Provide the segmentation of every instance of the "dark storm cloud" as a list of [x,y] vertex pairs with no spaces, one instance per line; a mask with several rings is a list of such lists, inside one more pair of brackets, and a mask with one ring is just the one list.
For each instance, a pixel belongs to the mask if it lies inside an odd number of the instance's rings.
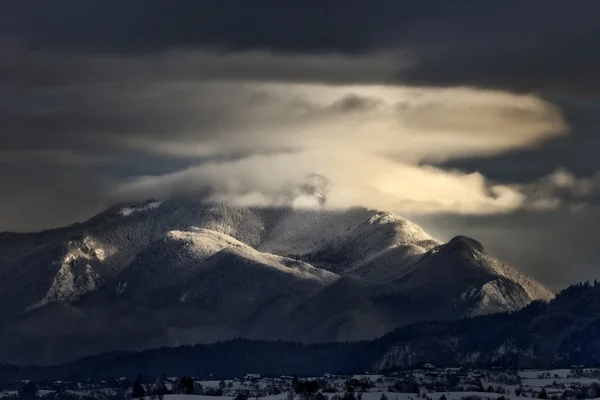
[[[5,3],[0,18],[0,30],[5,36],[24,41],[30,48],[63,50],[69,52],[126,54],[151,53],[174,49],[191,48],[218,49],[227,52],[260,50],[300,54],[369,54],[380,51],[408,52],[415,61],[408,69],[399,67],[395,75],[379,80],[422,85],[470,85],[503,89],[573,91],[583,93],[596,93],[599,88],[595,75],[600,66],[600,28],[596,20],[600,12],[600,2],[569,2],[558,0],[525,2],[517,1],[489,2],[432,0],[419,2],[383,0],[370,2],[358,1],[311,0],[299,2],[223,0],[165,2],[160,0],[120,2],[115,0],[89,1],[64,0],[58,3],[39,0],[14,0]],[[310,79],[316,77],[302,74],[298,68],[299,78]],[[370,80],[367,73],[361,79]]]
[[415,47],[415,54],[419,62],[415,67],[400,73],[398,79],[412,84],[449,86],[463,84],[482,87],[525,91],[560,92],[574,92],[584,94],[597,94],[600,89],[595,73],[600,66],[600,53],[594,50],[600,47],[600,27],[597,23],[597,17],[600,13],[600,2],[565,2],[559,1],[535,2],[506,3],[498,2],[499,9],[487,8],[488,12],[473,16],[467,14],[455,19],[451,18],[420,26],[423,31],[430,27],[434,32],[432,36],[423,35]]
[[0,20],[4,33],[26,38],[34,46],[110,52],[152,52],[178,47],[209,47],[236,50],[262,49],[275,51],[312,53],[353,52],[369,51],[385,42],[412,19],[452,13],[452,8],[439,1],[432,3],[401,3],[389,0],[367,3],[355,0],[340,2],[329,0],[311,0],[299,2],[282,2],[275,0],[263,0],[252,2],[241,0],[209,0],[203,1],[185,0],[175,3],[158,0],[136,0],[125,2],[115,0],[99,1],[64,0],[58,5],[39,0],[35,1],[9,1]]
[[315,82],[339,84],[358,83],[380,83],[389,81],[402,68],[411,63],[406,55],[381,53],[362,57],[355,55],[333,54],[288,54],[259,50],[240,52],[223,49],[177,49],[139,54],[88,53],[68,52],[63,50],[33,49],[24,42],[13,38],[0,41],[0,83],[30,87],[47,87],[86,84],[144,83],[164,80],[185,82],[201,80],[308,82]]

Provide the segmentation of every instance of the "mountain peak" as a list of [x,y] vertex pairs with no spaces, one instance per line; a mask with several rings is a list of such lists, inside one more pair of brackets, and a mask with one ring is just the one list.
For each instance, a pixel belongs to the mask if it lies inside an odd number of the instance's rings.
[[478,241],[472,238],[462,235],[458,235],[451,239],[445,246],[450,249],[467,250],[475,250],[482,253],[485,251],[484,246]]

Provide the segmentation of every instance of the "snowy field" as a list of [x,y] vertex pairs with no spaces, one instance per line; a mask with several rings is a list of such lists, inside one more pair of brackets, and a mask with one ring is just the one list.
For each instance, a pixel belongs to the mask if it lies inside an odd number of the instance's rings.
[[[390,400],[415,400],[419,398],[438,400],[443,396],[448,400],[458,400],[466,398],[497,399],[538,398],[542,390],[548,398],[576,399],[576,397],[589,399],[600,398],[600,370],[592,369],[520,370],[465,370],[454,368],[452,369],[431,369],[400,372],[388,375],[359,374],[351,376],[337,376],[329,375],[322,377],[303,378],[304,381],[320,381],[322,393],[330,398],[336,395],[343,395],[347,389],[349,382],[356,386],[355,395],[363,400],[380,400],[383,394]],[[224,398],[233,398],[239,393],[246,393],[249,397],[272,400],[285,400],[292,389],[290,384],[284,384],[278,379],[263,378],[249,381],[242,379],[223,381],[213,380],[195,381],[205,389],[216,389],[224,385]],[[398,383],[413,382],[413,391],[418,390],[419,393],[404,393],[406,386],[398,386]],[[280,389],[282,393],[267,396],[260,392]],[[206,400],[213,399],[214,396],[199,396]]]
[[[288,376],[274,377],[262,377],[254,373],[241,378],[225,380],[192,378],[194,394],[180,394],[184,391],[180,377],[166,378],[164,382],[142,383],[147,394],[161,386],[166,392],[163,400],[234,400],[238,395],[248,399],[273,400],[306,400],[341,400],[346,393],[351,393],[356,400],[381,400],[383,396],[390,400],[439,400],[443,397],[448,400],[505,399],[541,398],[567,400],[600,398],[600,369],[584,369],[580,368],[548,370],[464,370],[459,368],[429,369],[403,371],[382,375],[361,374],[350,376],[327,375],[320,377],[294,379]],[[60,399],[63,393],[77,399],[108,399],[117,392],[116,384],[122,380],[92,382],[68,382],[38,383],[38,399]],[[18,383],[13,387],[0,390],[0,399],[18,399]],[[309,396],[302,387],[312,386]],[[129,388],[125,398],[131,398],[131,382]],[[157,400],[146,394],[144,400]]]

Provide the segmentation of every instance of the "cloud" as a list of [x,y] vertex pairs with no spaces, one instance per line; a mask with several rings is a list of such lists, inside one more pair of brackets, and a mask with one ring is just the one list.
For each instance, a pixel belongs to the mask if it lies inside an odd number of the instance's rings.
[[467,7],[456,14],[443,18],[431,19],[417,25],[411,42],[412,55],[417,61],[408,69],[399,72],[397,79],[407,84],[439,86],[471,85],[483,88],[500,88],[513,91],[591,95],[598,95],[600,88],[593,78],[594,72],[600,65],[600,56],[593,49],[600,45],[600,31],[592,16],[600,11],[600,3],[577,4],[558,1],[524,3],[508,1],[501,5],[482,5],[478,7]]
[[365,57],[340,53],[320,54],[290,54],[259,49],[236,52],[216,49],[170,49],[148,54],[92,54],[32,49],[20,40],[0,40],[0,53],[4,55],[0,63],[0,69],[3,73],[0,81],[39,86],[69,85],[87,83],[145,83],[151,81],[178,81],[182,83],[193,81],[249,81],[296,82],[340,84],[345,83],[376,84],[389,83],[400,70],[408,67],[413,61],[406,52],[399,50],[372,53]]
[[[600,31],[596,20],[600,7],[597,2],[567,2],[559,0],[526,3],[510,0],[497,4],[474,2],[458,6],[444,0],[429,0],[417,2],[382,0],[366,4],[358,0],[340,2],[330,1],[289,2],[283,4],[274,0],[262,0],[259,5],[238,0],[204,1],[182,0],[175,5],[161,0],[130,0],[126,6],[115,0],[82,4],[75,0],[61,0],[61,8],[42,1],[10,3],[0,17],[0,35],[22,43],[26,47],[64,54],[112,55],[136,58],[170,51],[182,57],[181,70],[190,66],[183,50],[216,50],[231,54],[248,52],[285,54],[288,61],[297,58],[298,69],[293,63],[272,72],[271,78],[300,81],[326,78],[335,82],[352,77],[355,83],[396,83],[422,86],[449,87],[464,85],[505,90],[598,94],[599,88],[595,74],[600,66],[600,57],[596,50],[600,44]],[[343,59],[350,56],[363,60],[354,64],[368,67],[379,62],[377,54],[402,55],[384,62],[386,66],[375,74],[355,72],[349,75],[344,73]],[[326,76],[314,77],[314,62],[325,55],[336,60],[341,74],[330,73]],[[259,57],[247,65],[247,75],[267,75]],[[53,69],[45,71],[30,64],[27,69],[37,70],[39,79],[49,79]],[[235,54],[223,69],[223,74],[230,74],[235,62]],[[208,69],[219,75],[218,64],[206,63]]]
[[527,199],[523,205],[524,208],[536,210],[548,210],[565,209],[572,212],[581,212],[590,207],[597,207],[600,196],[600,171],[589,177],[578,177],[561,167],[554,172],[532,183],[517,185],[514,188],[525,194]]
[[507,212],[515,209],[524,201],[521,194],[505,186],[489,184],[480,174],[467,174],[440,170],[432,167],[404,164],[366,153],[340,149],[337,153],[320,150],[265,156],[254,156],[228,163],[209,163],[167,175],[141,177],[118,187],[115,197],[142,200],[151,197],[168,197],[174,195],[198,195],[207,200],[249,206],[277,206],[318,207],[318,203],[303,195],[297,193],[297,189],[311,174],[320,173],[331,181],[327,196],[326,207],[334,209],[361,206],[392,210],[410,214],[450,211],[461,213],[484,213]]
[[[340,86],[305,84],[247,83],[199,84],[172,89],[164,95],[160,94],[148,99],[136,99],[134,107],[145,107],[153,112],[144,123],[154,126],[158,134],[147,133],[141,137],[131,132],[128,138],[121,141],[123,145],[142,146],[145,150],[184,156],[218,154],[238,152],[276,151],[284,148],[297,149],[319,149],[360,148],[362,152],[385,153],[401,160],[415,162],[454,158],[470,154],[493,154],[516,148],[531,146],[544,139],[566,134],[569,130],[559,110],[550,104],[532,96],[474,90],[468,88],[440,89],[373,86],[366,85]],[[172,122],[168,137],[159,131],[169,129],[163,121]],[[159,104],[170,104],[160,109]],[[119,108],[128,106],[119,103]]]
[[[217,90],[213,83],[208,87],[220,96],[207,96],[203,85],[186,86],[200,99],[196,104],[198,114],[206,116],[206,129],[199,127],[179,141],[167,140],[139,139],[127,145],[142,147],[146,151],[184,157],[239,153],[249,155],[232,161],[213,161],[165,175],[140,177],[120,187],[115,193],[116,197],[140,199],[186,193],[200,193],[212,200],[248,205],[281,205],[290,203],[290,193],[310,174],[320,174],[330,179],[332,188],[326,206],[337,208],[362,205],[408,213],[448,212],[471,213],[509,212],[520,207],[525,200],[522,193],[507,186],[489,182],[480,174],[444,170],[428,166],[426,162],[457,158],[474,154],[493,154],[516,148],[531,146],[540,140],[567,133],[567,127],[559,111],[551,105],[532,96],[459,88],[442,90],[422,88],[390,88],[379,86],[329,86],[301,84],[249,83],[242,85],[223,83]],[[211,117],[219,118],[220,123],[211,123]],[[287,145],[292,151],[278,151]]]
[[[289,189],[301,184],[305,176],[316,173],[331,179],[332,187],[327,204],[331,207],[362,205],[410,213],[444,212],[475,213],[507,212],[518,208],[524,200],[523,194],[507,185],[487,181],[483,175],[431,167],[432,163],[477,155],[491,155],[534,146],[542,141],[568,134],[568,126],[559,109],[536,96],[464,87],[444,88],[389,86],[370,84],[326,84],[264,79],[243,69],[259,62],[258,72],[277,77],[277,71],[298,70],[310,65],[312,77],[333,75],[334,70],[354,74],[362,64],[361,57],[295,56],[267,53],[239,53],[234,55],[196,51],[143,55],[139,57],[106,55],[61,57],[36,51],[23,50],[38,62],[24,62],[33,69],[13,68],[15,84],[0,87],[0,112],[6,132],[0,138],[6,163],[18,165],[19,161],[87,168],[90,176],[104,176],[112,181],[128,181],[111,193],[98,195],[106,202],[143,197],[201,193],[213,199],[245,204],[278,205],[290,200]],[[143,158],[146,164],[131,166],[131,157]],[[34,80],[39,67],[42,80]],[[375,71],[380,64],[371,64]]]
[[600,160],[597,156],[597,150],[600,146],[600,136],[598,128],[600,126],[599,99],[595,98],[563,97],[548,97],[544,99],[559,107],[568,123],[570,134],[557,136],[544,140],[533,147],[523,147],[500,154],[483,156],[475,154],[470,157],[450,160],[434,164],[442,169],[456,169],[470,171],[477,170],[491,180],[508,183],[528,184],[539,180],[554,173],[557,169],[564,169],[576,177],[591,177],[600,170]]

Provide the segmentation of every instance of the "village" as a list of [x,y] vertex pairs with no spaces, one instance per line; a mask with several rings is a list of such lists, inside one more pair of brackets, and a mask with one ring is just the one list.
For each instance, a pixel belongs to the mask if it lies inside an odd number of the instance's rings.
[[171,377],[163,376],[157,379],[149,379],[140,375],[134,380],[123,377],[106,380],[88,379],[84,382],[57,381],[49,382],[20,381],[7,385],[0,391],[0,397],[4,400],[18,399],[73,400],[95,399],[200,400],[245,400],[250,399],[273,400],[425,400],[458,400],[535,398],[540,399],[589,399],[600,398],[600,369],[575,366],[569,369],[545,370],[522,370],[446,368],[437,368],[426,364],[422,369],[392,372],[388,374],[360,374],[348,376],[329,374],[320,377],[268,376],[253,373],[237,378],[224,380],[214,376],[200,377]]

